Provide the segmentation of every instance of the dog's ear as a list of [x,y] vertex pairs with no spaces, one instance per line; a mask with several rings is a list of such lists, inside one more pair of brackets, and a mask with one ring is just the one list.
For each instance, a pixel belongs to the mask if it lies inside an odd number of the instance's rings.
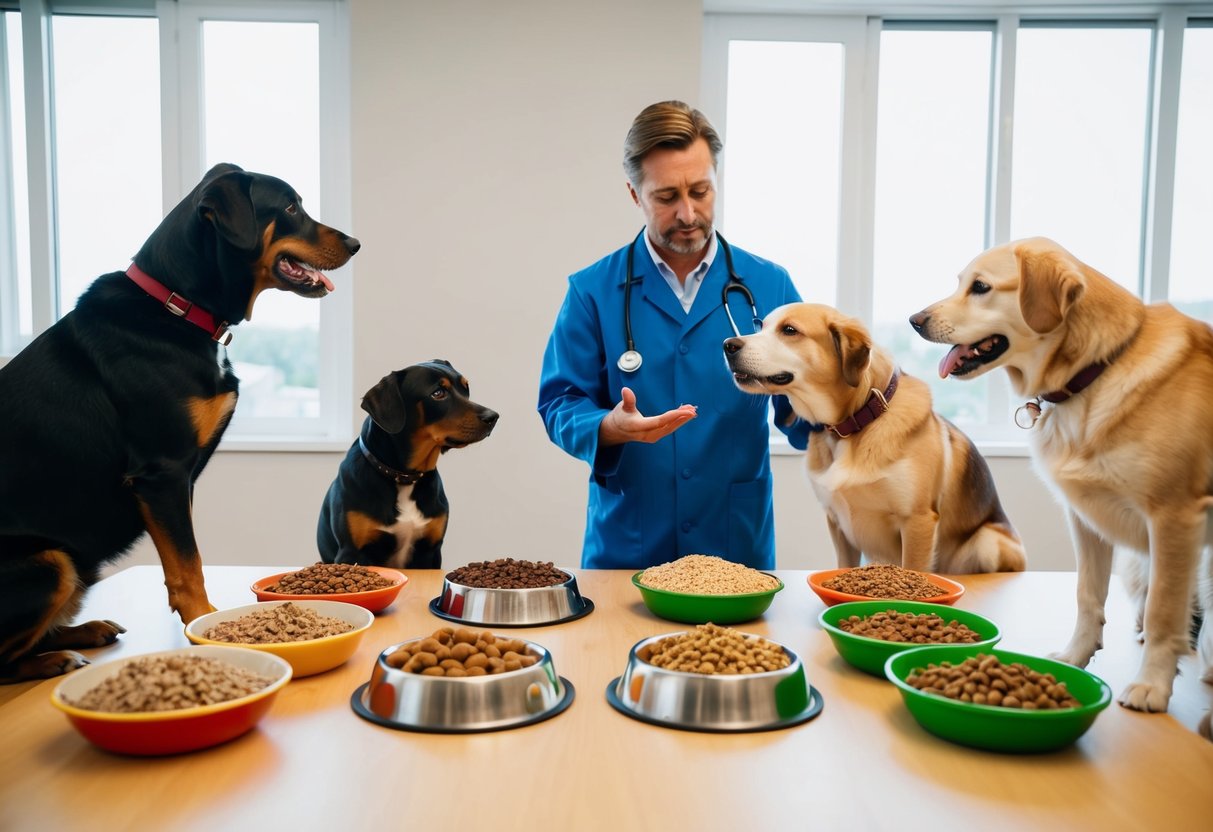
[[198,195],[196,204],[199,216],[208,221],[214,226],[221,237],[240,250],[255,251],[260,243],[251,193],[252,176],[233,165],[218,165],[209,172]]
[[831,322],[828,328],[832,337],[836,353],[840,363],[841,375],[849,386],[857,387],[861,380],[862,374],[868,363],[871,350],[871,341],[864,330],[844,322]]
[[1083,294],[1085,283],[1081,274],[1072,262],[1054,252],[1019,254],[1020,269],[1019,304],[1025,323],[1036,333],[1048,333],[1060,326],[1070,309]]
[[388,374],[366,393],[361,402],[362,409],[368,413],[376,424],[388,433],[393,434],[401,432],[406,425],[408,413],[400,390],[405,370],[400,370]]

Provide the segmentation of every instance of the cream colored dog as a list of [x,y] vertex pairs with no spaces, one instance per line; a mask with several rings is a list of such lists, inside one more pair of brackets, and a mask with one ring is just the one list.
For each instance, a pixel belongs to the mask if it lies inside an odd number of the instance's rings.
[[778,307],[767,316],[759,333],[724,341],[727,364],[742,392],[786,394],[796,415],[823,428],[810,435],[807,458],[810,481],[824,509],[840,567],[858,566],[863,553],[871,560],[923,571],[958,573],[1024,570],[1025,559],[1021,542],[1002,510],[989,469],[971,441],[957,428],[933,412],[929,388],[920,380],[899,372],[891,356],[873,343],[864,325],[828,306],[800,303]]
[[1078,618],[1072,639],[1056,658],[1084,667],[1101,645],[1104,609],[1116,544],[1138,553],[1138,600],[1146,647],[1137,677],[1119,696],[1120,704],[1143,711],[1166,711],[1179,658],[1189,651],[1190,600],[1197,596],[1205,614],[1199,642],[1204,681],[1213,683],[1213,555],[1213,329],[1165,304],[1145,305],[1130,293],[1050,240],[1035,238],[1005,244],[982,253],[960,272],[958,291],[910,318],[912,324],[926,340],[955,345],[940,364],[940,375],[971,379],[999,366],[1007,369],[1014,391],[1029,400],[1016,419],[1029,428],[1035,465],[1065,503],[1078,566]]

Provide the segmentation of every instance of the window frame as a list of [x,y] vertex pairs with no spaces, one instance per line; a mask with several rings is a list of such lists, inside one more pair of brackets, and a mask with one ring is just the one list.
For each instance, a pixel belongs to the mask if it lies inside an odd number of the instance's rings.
[[[1183,41],[1188,25],[1206,25],[1213,12],[1212,6],[1195,4],[1134,7],[1094,5],[1055,13],[1040,7],[962,5],[931,11],[877,4],[849,9],[847,14],[742,14],[726,0],[705,2],[701,98],[707,111],[713,113],[725,143],[718,208],[721,223],[727,214],[727,111],[728,45],[730,40],[797,40],[843,42],[844,50],[843,138],[836,296],[838,308],[872,325],[873,309],[877,119],[880,37],[885,28],[907,29],[988,28],[993,32],[990,121],[986,190],[986,248],[1010,240],[1013,117],[1017,33],[1024,27],[1074,26],[1089,27],[1139,25],[1152,27],[1147,130],[1143,163],[1141,253],[1137,277],[1138,295],[1148,303],[1167,299]],[[1011,389],[1004,384],[989,384],[988,423],[967,428],[982,451],[991,456],[1026,456],[1026,436],[1012,425]],[[796,453],[781,434],[772,438],[772,453]],[[1005,425],[995,422],[1004,413]]]
[[[52,14],[154,17],[158,19],[160,62],[162,214],[167,214],[204,174],[202,25],[206,20],[316,23],[319,29],[320,105],[325,116],[320,125],[320,194],[310,198],[323,204],[323,222],[347,230],[352,224],[349,82],[350,78],[348,4],[335,0],[80,0],[70,3],[24,0],[19,7],[22,36],[30,222],[30,266],[32,275],[51,275],[51,280],[31,280],[32,339],[58,320],[55,283],[58,279],[53,108],[50,67]],[[261,451],[329,451],[347,448],[352,422],[353,282],[350,263],[341,290],[325,298],[320,306],[318,383],[320,411],[318,419],[234,419],[218,450]],[[16,296],[15,255],[10,253],[0,265],[0,298],[6,310],[0,324],[0,366],[29,342],[18,334],[16,305],[6,302]],[[11,195],[7,110],[0,115],[0,185]],[[7,203],[0,205],[0,243],[12,235],[14,227]],[[0,79],[8,72],[4,45],[0,42]]]

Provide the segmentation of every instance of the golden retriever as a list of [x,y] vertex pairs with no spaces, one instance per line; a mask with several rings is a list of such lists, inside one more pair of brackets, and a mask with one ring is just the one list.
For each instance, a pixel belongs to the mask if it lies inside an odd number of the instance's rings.
[[1209,551],[1213,538],[1213,329],[1163,303],[1147,304],[1049,239],[1032,238],[1001,245],[979,255],[960,272],[958,290],[909,319],[926,340],[954,345],[940,364],[940,375],[968,379],[1003,366],[1016,393],[1029,400],[1016,419],[1028,428],[1035,464],[1065,505],[1078,558],[1077,622],[1072,639],[1055,657],[1084,667],[1100,646],[1115,545],[1134,552],[1135,569],[1141,577],[1136,592],[1145,646],[1137,677],[1117,698],[1123,706],[1142,711],[1166,711],[1179,659],[1188,652],[1191,599],[1198,598],[1205,617],[1198,641],[1204,681],[1213,683],[1213,559]]
[[827,306],[797,302],[772,310],[757,333],[724,341],[727,364],[739,389],[752,394],[785,394],[797,416],[822,429],[812,432],[807,453],[808,476],[825,512],[840,568],[858,566],[862,557],[915,570],[950,573],[1024,570],[1025,558],[1022,543],[1003,512],[986,462],[963,432],[933,412],[930,390],[924,382],[899,371],[889,353],[875,344],[861,322]]

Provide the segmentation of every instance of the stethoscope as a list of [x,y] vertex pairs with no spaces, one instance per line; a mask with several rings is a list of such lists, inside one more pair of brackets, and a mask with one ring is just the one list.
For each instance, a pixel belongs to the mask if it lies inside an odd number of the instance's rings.
[[[634,251],[646,229],[642,229],[628,249],[624,304],[624,318],[626,349],[616,362],[620,370],[626,373],[632,373],[639,369],[643,362],[641,354],[635,349],[630,316],[630,298],[632,285],[635,281],[634,268]],[[757,325],[760,321],[753,295],[734,270],[731,248],[718,230],[715,235],[724,254],[729,278],[722,290],[722,303],[732,329],[737,338],[742,336],[730,310],[728,296],[730,291],[740,291],[751,309],[753,321]]]

